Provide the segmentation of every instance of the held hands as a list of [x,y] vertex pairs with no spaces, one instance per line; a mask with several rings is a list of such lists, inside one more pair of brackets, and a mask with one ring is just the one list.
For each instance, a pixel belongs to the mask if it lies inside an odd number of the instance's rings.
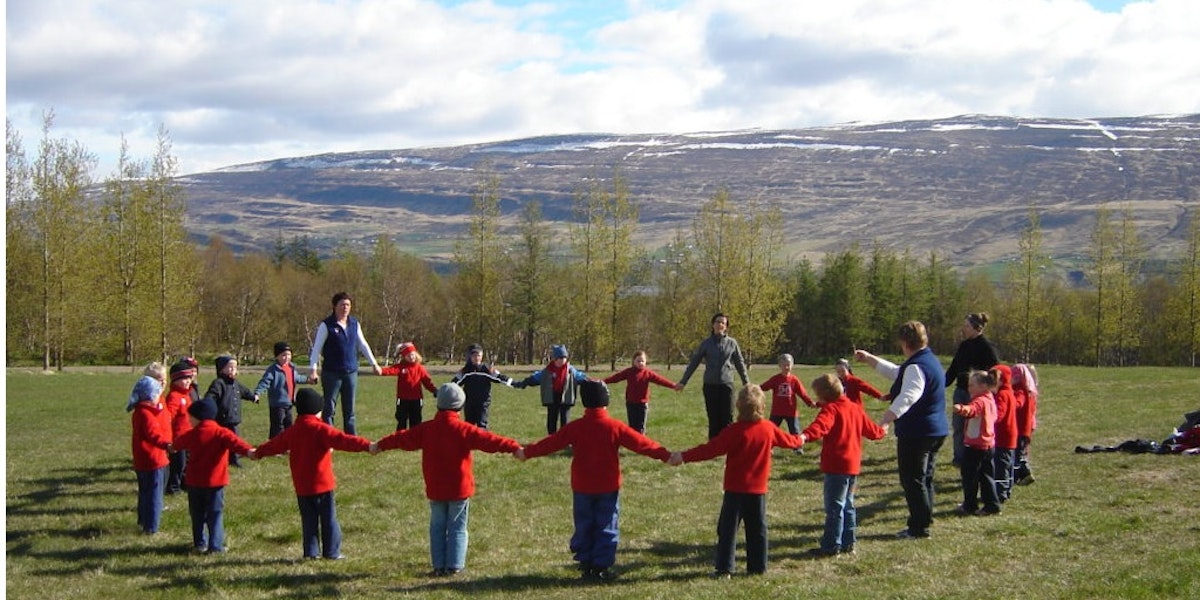
[[250,458],[252,460],[259,460],[259,456],[258,458],[256,451],[256,448],[252,448],[246,453],[246,457]]
[[373,366],[373,370],[376,376],[382,376],[383,372],[382,367],[381,367],[377,364]]
[[676,383],[674,387],[674,391],[679,392],[683,391],[685,387],[685,385],[681,383]]
[[682,465],[684,461],[682,457],[682,453],[678,451],[673,451],[667,462],[668,465],[675,467]]
[[523,446],[512,453],[513,457],[517,460],[523,462],[527,460]]

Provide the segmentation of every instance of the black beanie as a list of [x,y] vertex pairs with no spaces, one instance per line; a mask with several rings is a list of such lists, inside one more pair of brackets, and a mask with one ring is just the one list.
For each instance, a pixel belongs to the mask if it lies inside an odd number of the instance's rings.
[[313,415],[322,412],[324,401],[323,396],[313,388],[306,387],[299,389],[296,395],[295,405],[298,415]]
[[286,351],[291,351],[292,349],[288,343],[280,341],[274,344],[274,356],[278,357],[281,354]]
[[609,404],[609,391],[606,384],[602,381],[594,380],[586,380],[579,384],[581,398],[585,408],[596,408],[607,407]]
[[215,419],[217,414],[217,408],[214,402],[208,399],[204,399],[190,405],[188,409],[188,414],[202,421]]

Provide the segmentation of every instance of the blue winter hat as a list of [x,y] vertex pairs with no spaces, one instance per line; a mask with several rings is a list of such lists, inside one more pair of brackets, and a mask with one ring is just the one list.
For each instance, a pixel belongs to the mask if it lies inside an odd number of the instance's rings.
[[569,355],[567,347],[564,345],[553,345],[551,349],[552,351],[552,359],[567,358]]

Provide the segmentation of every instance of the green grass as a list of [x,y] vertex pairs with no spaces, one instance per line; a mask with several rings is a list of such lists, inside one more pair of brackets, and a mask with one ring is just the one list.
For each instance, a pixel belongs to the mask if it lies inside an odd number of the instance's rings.
[[[6,373],[7,592],[11,598],[178,598],[196,594],[224,598],[393,597],[499,597],[576,598],[582,595],[646,599],[773,597],[872,598],[1200,598],[1200,457],[1072,453],[1076,445],[1111,444],[1130,438],[1163,439],[1186,411],[1200,409],[1200,380],[1195,369],[1108,369],[1043,367],[1040,424],[1034,443],[1035,485],[1017,488],[1002,517],[958,519],[949,515],[960,494],[948,447],[941,452],[937,519],[930,541],[894,541],[907,515],[895,474],[892,441],[868,444],[859,489],[859,555],[816,561],[802,555],[817,542],[823,522],[816,444],[802,457],[778,451],[768,499],[771,559],[767,576],[709,581],[723,463],[714,461],[673,468],[626,452],[617,582],[594,584],[578,582],[567,544],[572,529],[567,457],[559,455],[518,463],[507,455],[476,456],[477,495],[472,500],[468,571],[454,580],[428,578],[427,516],[418,453],[337,454],[338,510],[344,533],[345,562],[300,561],[298,513],[285,458],[265,459],[234,471],[225,497],[229,552],[221,556],[191,556],[186,496],[169,496],[162,534],[139,536],[134,512],[136,483],[130,468],[128,415],[122,409],[135,376],[97,369],[48,375],[16,369]],[[704,440],[705,421],[698,384],[680,394],[654,388],[648,432],[671,449],[684,449]],[[544,415],[534,390],[499,390],[492,411],[493,430],[527,443],[544,435]],[[359,420],[362,434],[374,440],[393,430],[392,379],[363,376]],[[268,428],[265,405],[248,405],[242,436],[261,444]],[[766,380],[773,368],[755,367],[753,380]],[[803,366],[798,374],[808,382],[819,370]],[[884,405],[868,398],[873,415]],[[611,412],[625,418],[619,401]],[[802,423],[814,413],[804,408]]]

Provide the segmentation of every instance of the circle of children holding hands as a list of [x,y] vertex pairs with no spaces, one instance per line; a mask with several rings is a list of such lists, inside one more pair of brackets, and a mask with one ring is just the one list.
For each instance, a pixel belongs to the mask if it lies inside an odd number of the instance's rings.
[[[466,362],[450,383],[435,387],[413,342],[401,343],[396,363],[376,371],[396,378],[396,431],[374,442],[353,434],[352,400],[344,403],[346,432],[335,428],[329,420],[330,396],[298,384],[291,348],[284,341],[275,345],[276,361],[268,367],[253,392],[237,381],[237,361],[225,355],[216,359],[217,376],[202,399],[196,392],[197,363],[188,357],[170,368],[171,388],[164,395],[165,370],[155,362],[136,383],[129,404],[133,425],[133,460],[138,482],[138,522],[144,534],[159,531],[164,491],[187,489],[195,553],[225,552],[224,489],[239,455],[257,459],[286,453],[301,518],[303,558],[343,559],[331,450],[377,453],[388,450],[419,451],[430,513],[429,537],[432,576],[453,576],[466,568],[470,501],[475,492],[472,452],[510,453],[522,461],[570,448],[574,525],[569,547],[584,579],[612,580],[619,540],[620,448],[676,466],[726,456],[712,577],[728,579],[735,570],[736,531],[745,524],[746,574],[764,574],[768,564],[767,492],[774,447],[799,450],[807,441],[822,440],[819,463],[824,479],[825,527],[818,546],[808,552],[816,558],[855,553],[857,525],[855,502],[863,439],[882,440],[892,422],[896,425],[898,470],[910,514],[903,538],[927,538],[932,521],[934,457],[948,431],[942,373],[920,322],[904,323],[898,337],[906,360],[899,366],[860,350],[855,356],[895,382],[886,396],[853,374],[846,360],[812,382],[815,401],[794,374],[791,355],[780,356],[778,373],[760,385],[744,384],[730,404],[719,406],[732,392],[732,370],[746,380],[745,366],[735,340],[727,336],[728,319],[719,313],[712,320],[713,335],[701,344],[678,385],[647,368],[645,352],[635,353],[632,366],[600,382],[571,366],[566,346],[553,345],[548,366],[517,382],[484,363],[481,346],[467,348]],[[953,408],[964,419],[963,498],[958,514],[997,514],[1011,491],[1001,481],[1033,482],[1027,459],[1036,406],[1036,374],[1026,365],[968,374],[969,401]],[[709,441],[684,451],[672,452],[645,435],[650,383],[680,391],[701,360],[705,360],[705,398],[709,424]],[[526,445],[488,430],[492,383],[519,388],[537,386],[547,413],[547,437]],[[238,436],[242,401],[258,402],[264,392],[268,397],[272,421],[268,440],[255,448]],[[608,415],[609,383],[625,381],[628,425]],[[863,410],[862,393],[891,403],[878,424]],[[362,329],[342,323],[325,321],[326,331],[352,344]],[[819,410],[810,425],[800,431],[797,399]],[[435,392],[436,414],[424,421],[422,390]],[[348,318],[348,298],[334,298],[335,314]],[[576,421],[567,416],[578,397],[585,411]],[[1007,419],[1013,423],[1011,438],[999,433]],[[766,389],[773,395],[768,413]],[[716,427],[727,415],[731,423]]]

